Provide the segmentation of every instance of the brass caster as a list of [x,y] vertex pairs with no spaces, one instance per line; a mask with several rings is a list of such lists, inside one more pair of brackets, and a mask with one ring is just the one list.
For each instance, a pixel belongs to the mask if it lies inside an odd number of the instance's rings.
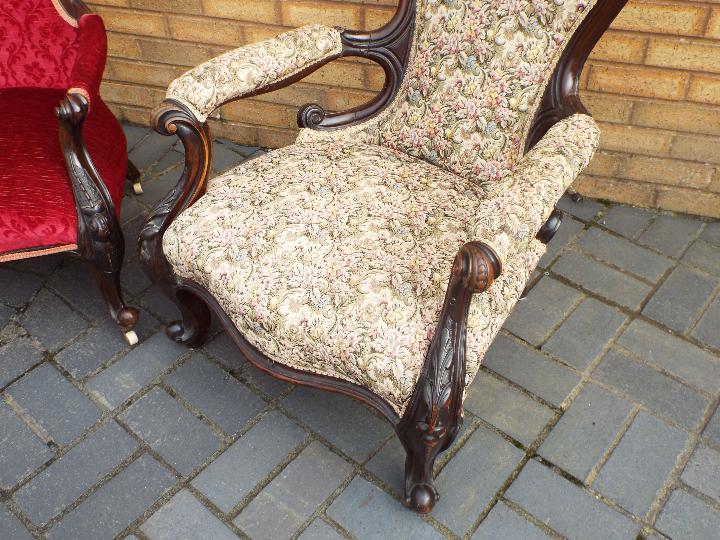
[[139,181],[134,183],[133,184],[133,190],[136,195],[140,195],[144,193],[141,183]]
[[131,330],[124,333],[124,337],[127,343],[131,346],[133,346],[137,344],[139,340],[137,335],[135,331]]

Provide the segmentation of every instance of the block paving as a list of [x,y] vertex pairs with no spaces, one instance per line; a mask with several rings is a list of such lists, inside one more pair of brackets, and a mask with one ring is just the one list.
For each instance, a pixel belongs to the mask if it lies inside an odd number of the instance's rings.
[[[401,506],[404,453],[389,424],[361,404],[340,396],[292,385],[268,377],[245,362],[218,327],[205,347],[192,351],[167,340],[162,328],[177,316],[173,306],[143,274],[134,251],[134,240],[145,213],[178,179],[183,155],[175,140],[126,125],[131,157],[144,173],[145,195],[126,195],[122,218],[129,246],[123,283],[129,300],[142,311],[139,345],[129,348],[114,327],[83,263],[63,254],[0,266],[0,538],[14,539],[341,539],[434,538],[493,539],[717,539],[720,521],[720,222],[587,200],[561,200],[566,219],[533,278],[534,287],[509,318],[468,392],[464,426],[454,446],[438,460],[435,479],[443,497],[429,516],[418,516]],[[218,140],[215,147],[215,172],[260,154],[262,150]]]

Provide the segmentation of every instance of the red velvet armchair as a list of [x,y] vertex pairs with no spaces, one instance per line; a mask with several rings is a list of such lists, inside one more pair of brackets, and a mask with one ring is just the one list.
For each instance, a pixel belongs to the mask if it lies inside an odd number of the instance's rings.
[[107,54],[107,40],[103,21],[78,0],[4,0],[0,20],[0,112],[5,128],[0,131],[0,263],[59,252],[74,252],[88,261],[94,270],[99,288],[114,318],[131,344],[138,340],[133,330],[138,318],[137,310],[125,304],[119,286],[119,275],[124,254],[124,241],[118,218],[125,181],[131,179],[139,193],[139,172],[127,159],[125,137],[120,125],[98,94]]

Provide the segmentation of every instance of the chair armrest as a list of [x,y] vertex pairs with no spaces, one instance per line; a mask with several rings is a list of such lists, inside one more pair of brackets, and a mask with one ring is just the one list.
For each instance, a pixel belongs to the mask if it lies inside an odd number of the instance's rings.
[[483,242],[492,248],[501,262],[506,261],[510,254],[528,245],[548,218],[562,195],[591,160],[599,141],[599,127],[589,115],[575,114],[556,123],[544,136],[520,161],[508,179],[504,180],[492,191],[493,195],[480,203],[472,230],[472,240]]
[[274,38],[229,51],[196,67],[171,83],[165,98],[184,104],[202,123],[219,106],[235,99],[252,94],[287,79],[296,80],[331,60],[340,56],[343,48],[340,30],[320,25],[309,25],[282,34]]
[[107,56],[107,37],[105,27],[101,17],[94,14],[85,14],[79,19],[78,54],[71,73],[68,93],[82,94],[87,100],[89,104],[98,96]]

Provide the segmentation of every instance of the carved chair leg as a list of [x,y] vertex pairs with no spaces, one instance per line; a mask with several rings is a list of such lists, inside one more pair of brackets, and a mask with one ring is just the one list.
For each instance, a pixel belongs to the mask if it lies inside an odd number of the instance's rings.
[[141,174],[137,168],[132,161],[128,160],[127,179],[132,182],[133,186],[133,190],[135,194],[139,195],[143,193],[143,189],[141,183]]
[[473,294],[485,291],[502,269],[500,263],[491,247],[479,242],[469,242],[460,248],[454,262],[450,280],[436,330],[428,350],[424,365],[409,405],[396,428],[399,437],[407,453],[406,464],[405,505],[420,513],[429,513],[439,497],[432,478],[433,468],[437,456],[452,444],[462,423],[463,409],[462,405],[465,382],[466,326],[470,302]]
[[131,345],[137,344],[138,340],[137,335],[133,329],[139,318],[139,314],[137,309],[126,305],[123,299],[120,286],[120,266],[113,270],[103,269],[91,259],[90,263],[94,273],[97,284],[105,301],[109,307],[111,316],[116,322],[122,331],[127,342]]
[[166,334],[172,339],[177,342],[190,347],[201,346],[207,338],[211,321],[211,315],[210,310],[203,300],[191,292],[180,288],[174,289],[166,290],[170,297],[178,307],[181,312],[182,319],[171,323],[166,330]]

